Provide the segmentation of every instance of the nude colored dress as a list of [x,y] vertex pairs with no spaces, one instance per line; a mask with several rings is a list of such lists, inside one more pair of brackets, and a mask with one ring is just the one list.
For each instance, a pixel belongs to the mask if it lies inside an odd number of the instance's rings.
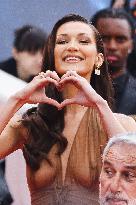
[[[31,201],[32,205],[99,205],[98,198],[98,178],[100,173],[101,165],[101,150],[103,146],[107,142],[108,138],[104,131],[101,120],[100,121],[99,113],[94,109],[88,108],[84,115],[77,132],[74,140],[72,146],[68,160],[65,178],[64,184],[62,181],[61,160],[58,160],[57,166],[58,168],[58,172],[56,172],[53,182],[49,185],[45,187],[45,186],[37,190],[31,190]],[[74,121],[73,124],[74,127]]]

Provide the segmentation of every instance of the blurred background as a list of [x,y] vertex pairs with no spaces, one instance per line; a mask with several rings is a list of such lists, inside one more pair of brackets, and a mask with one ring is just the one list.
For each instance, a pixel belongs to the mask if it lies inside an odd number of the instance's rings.
[[66,14],[71,13],[77,13],[87,18],[89,18],[98,10],[106,7],[110,5],[110,0],[100,0],[96,1],[92,0],[0,0],[0,61],[5,59],[11,56],[11,50],[14,37],[14,30],[18,27],[20,27],[25,24],[32,24],[40,27],[46,31],[48,33],[49,33],[54,23],[60,18]]

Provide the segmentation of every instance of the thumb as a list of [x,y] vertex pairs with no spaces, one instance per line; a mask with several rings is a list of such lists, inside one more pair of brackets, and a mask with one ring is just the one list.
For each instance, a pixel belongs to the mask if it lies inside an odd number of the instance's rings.
[[65,100],[61,103],[59,108],[61,109],[66,106],[71,104],[75,104],[76,103],[76,99],[74,98],[70,99],[67,99]]
[[60,108],[60,104],[55,100],[51,98],[49,98],[45,96],[45,98],[43,98],[42,103],[46,103],[54,106],[58,108],[59,109]]

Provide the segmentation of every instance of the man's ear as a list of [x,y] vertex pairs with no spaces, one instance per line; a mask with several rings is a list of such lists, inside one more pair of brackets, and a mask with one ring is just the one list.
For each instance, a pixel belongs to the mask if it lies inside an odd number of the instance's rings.
[[18,52],[16,48],[12,48],[12,54],[15,60],[19,59],[18,58]]
[[102,66],[100,65],[102,65],[104,61],[104,57],[102,53],[98,53],[96,59],[96,63],[95,64],[98,68]]

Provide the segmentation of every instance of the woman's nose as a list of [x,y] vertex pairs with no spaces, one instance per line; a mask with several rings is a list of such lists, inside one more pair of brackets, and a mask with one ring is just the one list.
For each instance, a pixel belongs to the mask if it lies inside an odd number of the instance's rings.
[[72,42],[69,42],[67,49],[67,50],[72,52],[73,51],[78,51],[79,49],[79,48],[76,42],[74,41],[70,41]]

